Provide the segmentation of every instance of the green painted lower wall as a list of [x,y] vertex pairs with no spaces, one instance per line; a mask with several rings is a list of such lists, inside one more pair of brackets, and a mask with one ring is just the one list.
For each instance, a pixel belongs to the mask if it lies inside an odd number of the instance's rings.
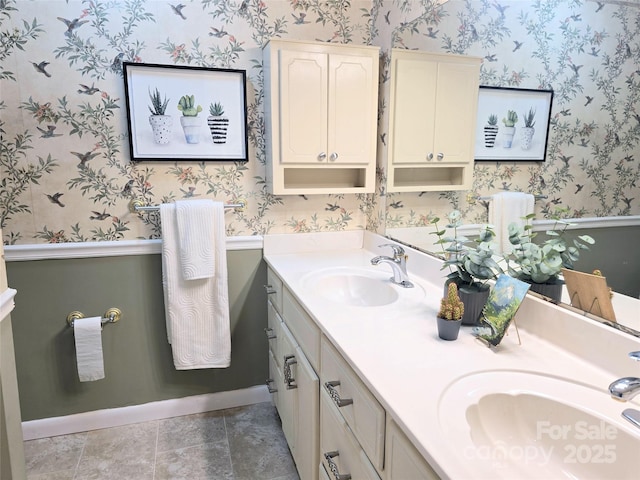
[[581,251],[580,257],[575,266],[576,271],[589,272],[599,268],[607,279],[607,284],[615,291],[636,298],[640,296],[640,226],[625,226],[621,227],[593,228],[571,230],[567,232],[567,239],[575,238],[580,235],[590,235],[596,243],[587,250]]
[[[113,408],[193,395],[233,390],[263,384],[268,375],[267,346],[263,330],[266,326],[266,267],[262,259],[262,250],[228,251],[229,293],[232,340],[232,359],[230,368],[181,371],[175,370],[166,335],[160,255],[146,255],[98,258],[11,262],[6,265],[9,285],[17,290],[15,309],[12,313],[18,382],[23,421],[66,415],[100,409]],[[103,333],[103,347],[106,378],[95,382],[80,383],[77,374],[73,331],[65,324],[68,312],[79,310],[87,316],[101,315],[110,307],[121,308],[123,316],[119,323],[105,326]]]

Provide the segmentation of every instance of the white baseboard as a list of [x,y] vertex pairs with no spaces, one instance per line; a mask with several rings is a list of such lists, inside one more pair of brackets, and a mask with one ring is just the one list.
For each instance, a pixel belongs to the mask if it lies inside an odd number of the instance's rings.
[[99,410],[64,416],[22,422],[23,436],[24,440],[30,440],[125,425],[223,409],[270,401],[271,397],[266,386],[262,385],[238,390],[216,393],[199,395],[147,403],[139,405]]

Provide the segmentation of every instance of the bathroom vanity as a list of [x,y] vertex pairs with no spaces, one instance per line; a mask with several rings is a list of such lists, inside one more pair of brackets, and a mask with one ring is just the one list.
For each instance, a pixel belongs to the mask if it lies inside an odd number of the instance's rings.
[[625,404],[611,399],[606,387],[619,377],[640,375],[640,366],[628,359],[628,352],[640,349],[640,340],[528,295],[516,316],[517,334],[513,325],[497,349],[489,349],[474,339],[469,327],[463,327],[457,342],[439,340],[435,321],[445,275],[438,259],[406,247],[408,272],[415,288],[403,288],[390,282],[391,270],[387,264],[371,265],[373,256],[391,254],[387,238],[364,231],[265,236],[264,253],[268,268],[268,281],[270,390],[302,479],[360,478],[386,480],[445,478],[549,478],[567,474],[597,478],[633,478],[640,469],[640,429],[623,419],[620,413],[626,408],[640,409],[640,396]]

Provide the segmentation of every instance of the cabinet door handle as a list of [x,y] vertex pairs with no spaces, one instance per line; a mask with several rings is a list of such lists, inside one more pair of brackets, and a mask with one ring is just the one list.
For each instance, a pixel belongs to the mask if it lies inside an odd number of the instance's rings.
[[326,154],[325,152],[321,152],[318,156],[318,161],[322,161],[326,160]]
[[330,161],[332,161],[332,162],[337,160],[339,155],[335,152],[334,152],[332,153],[331,153],[330,157]]
[[297,360],[295,359],[295,355],[284,355],[284,364],[283,369],[284,377],[287,389],[295,389],[298,387],[295,380],[292,375],[291,369],[291,365],[297,364]]
[[342,474],[340,473],[337,464],[333,460],[333,458],[339,456],[339,451],[330,451],[332,452],[327,452],[323,454],[325,459],[326,460],[330,470],[336,480],[349,480],[352,478],[350,473]]
[[269,340],[277,338],[277,335],[274,334],[272,328],[266,328],[264,329],[267,339]]
[[324,385],[335,404],[340,408],[348,405],[353,404],[353,399],[341,399],[339,392],[333,387],[340,386],[340,381],[327,381]]
[[265,381],[267,388],[268,386],[268,391],[270,394],[278,391],[277,388],[272,387],[271,385],[274,381],[274,380],[270,378]]
[[427,156],[427,160],[430,161],[434,160],[433,159],[433,155],[434,157],[433,153],[430,152]]
[[438,161],[442,161],[444,159],[444,155],[441,151],[439,154],[438,152],[437,159]]
[[278,292],[274,289],[273,289],[272,285],[263,285],[267,294],[267,295],[271,295],[276,293]]

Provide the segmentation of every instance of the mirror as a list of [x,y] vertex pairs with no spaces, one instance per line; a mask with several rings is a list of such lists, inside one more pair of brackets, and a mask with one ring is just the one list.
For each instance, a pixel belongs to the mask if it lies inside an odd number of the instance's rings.
[[[620,219],[615,226],[604,228],[585,228],[579,223],[572,226],[567,235],[569,239],[587,234],[594,238],[595,244],[590,246],[588,250],[582,251],[575,266],[576,271],[591,272],[596,269],[601,270],[606,278],[607,284],[613,291],[612,303],[616,318],[616,323],[597,316],[598,311],[596,306],[591,307],[591,312],[588,316],[632,335],[640,336],[640,255],[637,255],[637,240],[640,236],[640,225],[633,225],[637,223],[637,219]],[[439,246],[435,244],[437,237],[431,233],[435,230],[430,225],[421,227],[391,227],[386,229],[386,235],[392,239],[439,258],[445,258]],[[467,224],[458,229],[458,234],[473,238],[479,232],[479,225]],[[563,286],[563,296],[560,306],[584,314],[589,312],[572,307],[567,288]],[[552,228],[551,221],[539,221],[534,223],[534,231],[544,236],[544,231]],[[443,269],[443,277],[449,272]]]
[[[494,161],[474,162],[472,187],[440,188],[430,191],[394,191],[393,182],[381,185],[380,219],[386,236],[433,253],[432,240],[425,229],[431,214],[444,218],[453,208],[461,211],[471,233],[474,226],[488,221],[486,202],[468,202],[467,195],[490,195],[504,190],[534,192],[549,197],[536,203],[537,219],[549,218],[559,208],[566,208],[570,213],[564,216],[580,219],[575,234],[589,234],[597,241],[590,250],[583,253],[574,268],[584,272],[600,269],[615,293],[614,301],[628,294],[632,311],[617,315],[618,324],[625,325],[638,320],[640,285],[640,259],[637,242],[640,237],[640,173],[638,169],[640,141],[637,131],[637,116],[623,115],[636,101],[640,88],[637,84],[638,40],[625,25],[640,18],[640,2],[611,0],[565,2],[562,6],[550,7],[543,2],[501,0],[489,7],[482,1],[450,1],[438,6],[431,17],[416,1],[402,13],[402,23],[389,25],[391,47],[481,57],[480,85],[533,89],[550,89],[554,91],[545,161]],[[393,141],[388,126],[389,111],[383,111],[380,132],[380,160],[388,179],[387,144]],[[475,139],[485,139],[483,130],[488,118],[477,120]],[[388,92],[392,72],[387,68],[382,87],[386,89],[385,103],[390,98]],[[524,127],[525,107],[516,112],[520,118],[515,128]],[[503,127],[501,112],[496,123]],[[640,325],[628,327],[638,333]],[[537,117],[535,127],[542,126]]]

